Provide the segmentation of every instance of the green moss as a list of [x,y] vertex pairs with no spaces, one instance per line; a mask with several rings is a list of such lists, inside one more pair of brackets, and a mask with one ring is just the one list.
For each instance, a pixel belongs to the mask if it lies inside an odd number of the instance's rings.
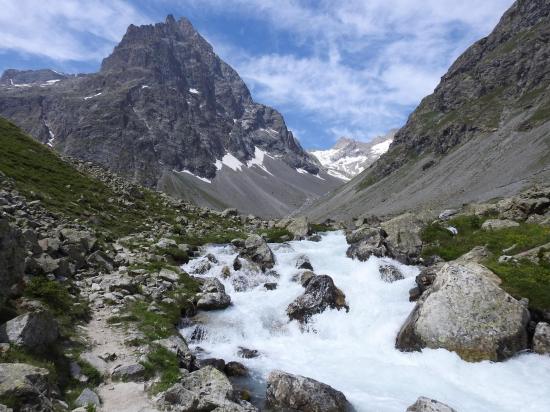
[[550,242],[550,229],[534,224],[527,224],[523,223],[518,227],[503,229],[495,231],[487,231],[481,230],[481,225],[486,218],[482,218],[475,216],[461,216],[450,220],[446,226],[455,226],[458,230],[458,235],[454,236],[439,223],[430,224],[422,231],[422,238],[425,245],[423,249],[423,256],[438,255],[447,260],[453,260],[472,249],[473,247],[486,245],[490,251],[497,255],[501,254],[503,249],[516,245],[513,253],[518,253],[545,243]]
[[433,255],[437,255],[448,261],[453,260],[466,253],[476,246],[486,246],[494,255],[486,264],[492,270],[503,280],[503,288],[516,297],[525,297],[529,299],[533,308],[542,309],[550,309],[550,268],[548,263],[541,260],[539,264],[528,261],[523,261],[518,264],[510,263],[498,263],[498,257],[503,254],[502,250],[515,246],[513,250],[514,254],[531,249],[537,246],[550,242],[550,228],[534,224],[521,223],[519,227],[490,231],[481,230],[481,225],[486,218],[482,218],[475,216],[459,216],[449,221],[446,226],[453,226],[458,229],[458,233],[455,237],[439,223],[435,223],[428,226],[422,231],[422,237],[424,244],[422,255],[426,257]]
[[293,239],[293,235],[285,228],[272,228],[270,229],[266,229],[260,230],[257,234],[261,235],[265,235],[264,237],[268,243],[279,243]]
[[158,376],[159,380],[155,383],[151,389],[152,394],[156,394],[166,390],[179,381],[181,377],[177,355],[158,345],[154,345],[151,352],[147,355],[147,361],[141,363],[145,368],[145,374],[148,379]]
[[310,225],[310,226],[313,233],[319,233],[328,232],[334,230],[332,226],[324,224],[316,224],[314,223]]
[[530,308],[537,310],[550,310],[550,264],[546,262],[535,263],[528,260],[523,260],[518,263],[499,263],[496,259],[492,259],[485,265],[498,275],[503,280],[502,287],[516,298],[525,297],[529,299]]

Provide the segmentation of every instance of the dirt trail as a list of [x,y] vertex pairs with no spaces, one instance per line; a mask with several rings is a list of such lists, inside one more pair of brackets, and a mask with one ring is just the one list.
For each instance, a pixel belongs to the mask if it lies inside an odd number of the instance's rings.
[[[112,315],[110,307],[94,308],[92,320],[83,328],[91,345],[91,349],[81,356],[104,374],[104,382],[95,390],[102,402],[98,412],[159,412],[153,401],[149,399],[142,382],[116,382],[111,379],[110,374],[118,365],[129,365],[138,363],[141,355],[137,349],[124,343],[130,339],[129,333],[118,325],[107,323],[107,319]],[[113,353],[116,357],[109,358]]]

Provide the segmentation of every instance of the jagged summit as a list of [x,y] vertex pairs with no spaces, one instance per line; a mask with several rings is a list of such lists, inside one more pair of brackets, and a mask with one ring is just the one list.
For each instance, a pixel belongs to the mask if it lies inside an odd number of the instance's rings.
[[320,169],[317,160],[304,150],[288,129],[282,116],[273,108],[254,102],[247,87],[236,71],[217,56],[212,47],[184,17],[178,20],[169,15],[164,22],[151,25],[129,26],[121,41],[103,61],[99,73],[62,78],[43,83],[34,81],[22,87],[4,81],[0,87],[0,114],[10,119],[38,140],[68,155],[97,163],[136,181],[211,207],[223,208],[234,206],[247,213],[278,216],[288,213],[309,198],[313,198],[338,186],[341,181],[330,176]]
[[380,156],[386,152],[393,140],[396,130],[392,130],[385,135],[377,137],[368,142],[364,142],[345,137],[340,137],[332,148],[325,150],[319,150],[311,152],[329,172],[333,176],[345,180],[349,180],[364,170],[377,160]]

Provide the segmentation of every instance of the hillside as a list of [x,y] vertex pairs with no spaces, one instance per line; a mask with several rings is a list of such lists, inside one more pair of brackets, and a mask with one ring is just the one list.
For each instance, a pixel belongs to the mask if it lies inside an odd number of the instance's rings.
[[[105,58],[98,73],[74,76],[63,75],[50,70],[27,71],[7,70],[0,80],[0,114],[14,122],[39,141],[52,147],[59,152],[84,161],[91,161],[133,181],[204,206],[217,208],[238,207],[242,212],[266,216],[282,216],[303,203],[306,199],[319,196],[340,185],[341,181],[332,177],[319,167],[318,162],[306,152],[288,129],[282,116],[273,108],[254,102],[246,85],[235,71],[215,54],[212,47],[184,17],[178,21],[169,15],[164,23],[137,27],[132,24],[111,55]],[[249,202],[251,196],[258,201]]]
[[411,209],[436,208],[459,206],[464,203],[511,195],[534,183],[547,181],[550,177],[550,75],[549,71],[550,3],[544,0],[527,1],[519,0],[510,8],[490,35],[474,44],[460,56],[443,77],[432,95],[425,98],[411,115],[403,128],[398,131],[387,153],[370,167],[345,186],[320,200],[307,214],[317,218],[357,216],[362,213],[389,214]]

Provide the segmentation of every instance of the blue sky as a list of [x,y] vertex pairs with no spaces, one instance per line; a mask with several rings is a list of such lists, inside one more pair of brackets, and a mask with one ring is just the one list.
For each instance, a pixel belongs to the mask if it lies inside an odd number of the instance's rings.
[[0,15],[0,71],[9,68],[49,68],[70,73],[97,71],[101,61],[121,38],[129,24],[147,24],[163,20],[169,14],[188,17],[203,36],[212,43],[216,52],[241,74],[258,102],[270,105],[282,112],[288,124],[306,148],[323,148],[331,146],[338,137],[344,135],[365,141],[404,124],[408,115],[425,95],[430,94],[454,59],[471,44],[491,31],[513,0],[349,0],[345,1],[255,0],[58,0],[1,0]]

